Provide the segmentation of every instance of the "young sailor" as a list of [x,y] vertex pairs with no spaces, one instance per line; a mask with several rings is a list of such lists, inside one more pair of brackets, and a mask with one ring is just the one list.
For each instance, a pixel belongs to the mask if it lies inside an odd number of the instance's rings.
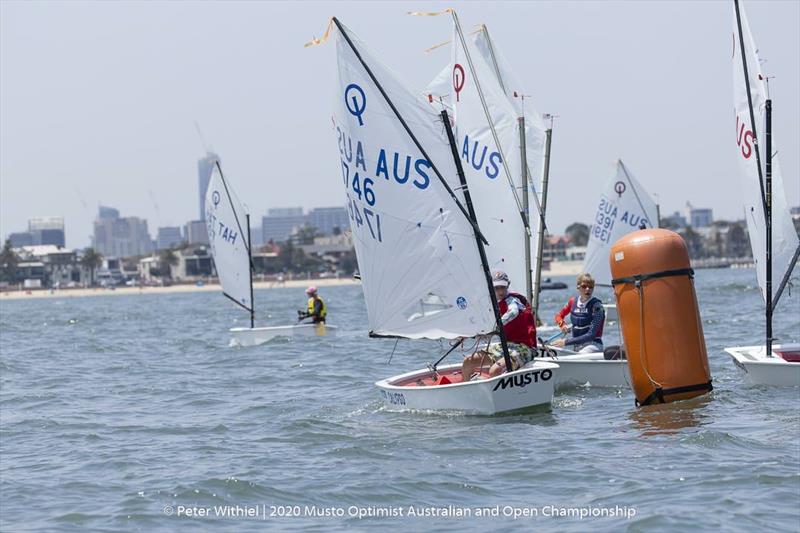
[[[510,283],[508,276],[502,271],[494,271],[493,276],[493,285],[498,304],[504,331],[507,338],[510,358],[515,370],[532,360],[536,344],[536,335],[535,318],[530,305],[523,295],[508,291]],[[493,377],[506,371],[501,343],[496,343],[488,346],[486,350],[478,351],[464,359],[462,366],[462,376],[465,381],[471,378],[476,369],[480,369],[486,364],[491,364],[488,376]]]
[[308,318],[312,318],[313,323],[325,323],[327,314],[327,308],[325,302],[321,299],[315,286],[309,286],[305,292],[309,297],[306,311],[298,311],[298,320],[303,320]]
[[569,331],[565,319],[568,314],[572,325],[572,336],[566,339],[562,338],[555,341],[553,345],[557,347],[566,347],[577,352],[603,352],[602,336],[605,317],[605,312],[601,300],[592,296],[595,285],[595,281],[589,273],[582,273],[577,278],[578,297],[572,297],[555,317],[555,323],[565,332]]

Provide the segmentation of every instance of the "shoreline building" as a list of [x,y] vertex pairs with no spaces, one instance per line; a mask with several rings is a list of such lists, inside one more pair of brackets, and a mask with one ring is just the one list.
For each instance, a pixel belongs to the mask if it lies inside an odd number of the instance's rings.
[[28,231],[22,232],[13,232],[8,235],[12,247],[17,248],[25,246],[45,246],[50,245],[62,248],[65,247],[65,226],[63,217],[37,217],[29,219],[28,224]]
[[[288,208],[270,208],[266,216],[262,217],[261,240],[263,244],[270,242],[284,242],[304,227],[311,227],[316,229],[319,235],[326,236],[343,233],[349,229],[350,222],[347,210],[343,207],[318,207],[312,209],[305,215],[302,207],[290,207]],[[253,242],[258,242],[255,238]]]
[[319,233],[323,235],[334,235],[338,229],[338,233],[342,233],[349,229],[349,217],[347,211],[344,207],[320,207],[312,209],[308,214],[307,221],[309,226],[316,228]]
[[684,217],[688,225],[694,228],[710,227],[713,222],[713,211],[709,208],[694,208],[690,202],[687,202],[684,210]]
[[199,244],[208,245],[209,243],[207,226],[205,220],[196,220],[188,222],[187,223],[184,228],[184,241],[191,245]]
[[107,257],[128,257],[144,255],[152,252],[153,246],[152,240],[148,232],[147,221],[138,217],[120,217],[118,209],[100,206],[97,218],[94,223],[94,230],[92,245],[98,252]]
[[179,245],[183,242],[183,238],[180,227],[159,227],[158,229],[156,241],[156,250],[162,250],[172,248]]
[[307,217],[303,213],[303,207],[293,207],[289,208],[272,208],[268,210],[268,214],[262,218],[262,233],[261,237],[264,243],[271,241],[276,242],[285,242],[294,232],[307,225]]

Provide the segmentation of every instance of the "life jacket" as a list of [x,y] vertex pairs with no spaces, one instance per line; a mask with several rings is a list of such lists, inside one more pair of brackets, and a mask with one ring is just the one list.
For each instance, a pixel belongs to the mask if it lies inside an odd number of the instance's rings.
[[[515,297],[523,303],[524,308],[517,317],[503,326],[508,342],[523,344],[531,348],[535,348],[537,344],[535,318],[531,307],[525,297],[517,293],[508,292],[508,297]],[[502,317],[508,310],[508,305],[505,299],[497,303]]]
[[317,296],[317,299],[322,303],[321,309],[319,315],[315,315],[315,298],[313,297],[309,298],[308,303],[308,315],[314,317],[314,322],[321,322],[325,321],[327,313],[327,309],[326,305],[324,301],[321,297]]
[[[588,332],[591,326],[592,318],[594,312],[597,306],[602,307],[602,303],[598,298],[594,297],[590,298],[583,310],[584,311],[580,311],[577,305],[576,297],[571,297],[568,303],[570,310],[570,316],[572,327],[572,338],[581,336]],[[602,337],[605,318],[604,317],[599,330],[593,341],[602,343]]]

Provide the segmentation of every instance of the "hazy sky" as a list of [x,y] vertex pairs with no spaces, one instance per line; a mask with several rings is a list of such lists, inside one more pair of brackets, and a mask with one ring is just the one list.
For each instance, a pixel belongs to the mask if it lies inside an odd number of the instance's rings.
[[[622,158],[646,188],[658,196],[664,214],[682,208],[687,198],[697,207],[712,207],[716,218],[740,218],[739,177],[735,157],[731,70],[732,1],[520,2],[155,2],[0,2],[0,7],[0,234],[25,230],[30,216],[65,216],[68,246],[87,246],[99,203],[148,219],[153,236],[158,226],[179,225],[198,217],[197,160],[204,152],[193,122],[199,122],[207,142],[222,158],[224,171],[257,219],[270,207],[301,205],[305,207],[343,205],[334,133],[330,129],[336,61],[333,43],[304,50],[303,43],[323,33],[330,16],[336,15],[412,87],[423,88],[450,58],[448,46],[425,56],[423,50],[450,37],[449,17],[408,17],[408,10],[432,11],[455,6],[465,28],[485,22],[496,43],[534,98],[539,111],[559,114],[554,133],[548,223],[552,232],[562,232],[571,221],[590,222],[601,186],[612,172],[615,158]],[[799,205],[800,99],[800,1],[746,1],[749,22],[773,80],[774,128],[790,205]]]

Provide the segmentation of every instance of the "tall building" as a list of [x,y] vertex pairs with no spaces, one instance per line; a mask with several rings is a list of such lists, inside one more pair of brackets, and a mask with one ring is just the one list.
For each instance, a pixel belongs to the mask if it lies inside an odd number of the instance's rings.
[[695,208],[690,210],[690,225],[694,228],[698,228],[711,226],[713,220],[713,216],[712,209],[708,209],[704,208],[700,209],[699,208]]
[[120,213],[118,209],[104,206],[99,206],[98,220],[99,219],[101,220],[116,219],[120,218]]
[[29,232],[16,232],[9,234],[8,239],[10,242],[12,248],[20,248],[24,246],[33,246],[33,235]]
[[216,162],[219,161],[219,157],[212,152],[207,152],[206,156],[198,160],[198,183],[199,205],[199,219],[203,222],[205,219],[205,197],[209,182]]
[[183,241],[183,238],[180,227],[159,227],[158,229],[156,241],[156,249],[159,250],[168,249],[178,245]]
[[265,243],[271,240],[274,242],[281,242],[286,241],[295,230],[301,228],[307,224],[307,218],[303,213],[302,207],[297,207],[293,208],[277,208],[269,209],[267,216],[262,218],[262,233],[261,237]]
[[308,214],[307,220],[309,225],[317,229],[318,233],[325,235],[332,235],[334,232],[334,228],[338,228],[343,232],[349,228],[349,219],[347,211],[344,207],[324,207],[312,209]]
[[38,217],[29,219],[28,226],[28,230],[32,237],[33,245],[52,245],[60,247],[65,247],[65,227],[63,217]]
[[119,211],[113,208],[101,207],[94,225],[93,247],[106,257],[130,257],[148,254],[152,251],[152,240],[149,234],[146,220],[136,217],[119,217]]
[[202,220],[195,220],[187,223],[184,230],[184,241],[190,244],[209,244],[208,233],[206,222]]

